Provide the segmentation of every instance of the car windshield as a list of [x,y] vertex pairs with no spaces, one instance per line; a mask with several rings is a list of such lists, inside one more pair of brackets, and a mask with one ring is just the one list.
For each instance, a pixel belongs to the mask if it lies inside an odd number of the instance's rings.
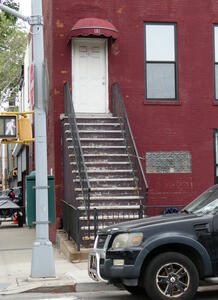
[[199,196],[189,204],[182,210],[182,212],[193,213],[209,213],[218,208],[218,185],[215,185],[207,190]]

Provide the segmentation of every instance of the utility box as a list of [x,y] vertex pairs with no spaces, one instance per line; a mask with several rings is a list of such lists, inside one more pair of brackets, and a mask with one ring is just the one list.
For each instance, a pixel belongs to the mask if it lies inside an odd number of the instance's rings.
[[[35,187],[36,185],[36,181],[35,177],[36,175],[34,170],[30,175],[26,176],[26,224],[29,226],[34,226],[36,221],[36,191]],[[49,223],[51,224],[55,224],[55,200],[54,202],[55,196],[55,191],[54,176],[50,175],[48,177],[48,187],[49,185],[48,192],[48,203]]]

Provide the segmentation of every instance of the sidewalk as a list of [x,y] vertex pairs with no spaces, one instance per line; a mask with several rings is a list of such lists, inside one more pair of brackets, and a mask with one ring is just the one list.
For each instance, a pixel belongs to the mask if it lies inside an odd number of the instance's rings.
[[102,283],[96,283],[88,276],[87,269],[87,261],[82,261],[73,263],[65,259],[55,247],[54,250],[54,254],[56,277],[52,279],[44,278],[30,278],[31,270],[32,247],[35,239],[35,229],[26,227],[20,228],[15,225],[6,223],[2,223],[0,227],[0,294],[15,294],[29,291],[34,292],[74,292],[85,288],[83,287],[89,288],[89,285],[95,284],[97,289],[108,288]]
[[[96,282],[89,278],[87,270],[87,260],[81,260],[86,256],[84,252],[79,257],[77,252],[73,250],[72,243],[67,240],[63,233],[59,233],[58,241],[58,245],[65,254],[65,256],[68,252],[68,260],[61,255],[57,248],[54,247],[54,258],[55,262],[56,278],[49,279],[49,278],[30,278],[31,270],[32,247],[35,240],[35,229],[26,227],[20,228],[13,224],[3,223],[0,227],[0,295],[6,295],[31,292],[44,293],[56,293],[87,292],[94,289],[95,291],[118,290],[114,286]],[[198,291],[207,291],[218,290],[218,285],[206,286],[199,287]]]

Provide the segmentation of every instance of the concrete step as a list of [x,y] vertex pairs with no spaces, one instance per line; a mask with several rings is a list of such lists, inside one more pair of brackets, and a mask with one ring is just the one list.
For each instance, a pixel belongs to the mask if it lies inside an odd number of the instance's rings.
[[[104,204],[104,206],[98,205],[93,205],[95,206],[90,206],[90,211],[94,211],[92,210],[96,209],[104,211],[112,210],[117,211],[131,210],[135,210],[140,209],[140,205],[109,205],[105,206]],[[85,206],[81,205],[77,208],[83,211],[87,210],[86,209]]]
[[86,122],[84,123],[91,122],[118,122],[118,117],[114,117],[111,115],[101,115],[103,116],[98,115],[94,116],[95,115],[91,116],[92,115],[87,116],[83,115],[85,116],[77,116],[76,119],[77,123]]
[[[133,172],[132,169],[118,169],[112,170],[104,169],[100,169],[92,168],[94,169],[89,168],[91,169],[87,169],[88,173],[131,173]],[[78,173],[78,170],[72,170],[72,173]]]
[[[90,199],[90,201],[109,201],[114,200],[112,201],[126,200],[130,201],[131,200],[141,200],[144,198],[140,196],[91,196]],[[83,201],[83,197],[76,197],[76,200],[79,201]]]
[[[124,141],[124,139],[122,138],[106,138],[108,137],[102,138],[91,137],[89,138],[80,138],[80,142],[86,142],[90,141],[91,142],[103,142],[112,141],[117,142]],[[72,138],[68,138],[65,140],[72,142]]]
[[91,131],[85,130],[80,130],[79,133],[80,138],[113,138],[123,138],[122,133],[120,130],[89,130]]
[[88,253],[92,250],[83,248],[79,251],[77,251],[77,248],[75,242],[71,240],[68,240],[67,234],[63,231],[62,230],[58,230],[56,236],[56,245],[60,252],[63,253],[64,257],[68,260],[72,262],[76,262],[83,261],[88,259]]
[[[84,153],[84,156],[85,162],[100,161],[110,162],[111,161],[121,161],[125,162],[125,161],[129,162],[128,154],[126,153],[97,153],[99,154],[93,153],[91,153],[87,152],[89,153]],[[69,154],[69,158],[70,157],[73,159],[75,159],[75,154],[71,153],[73,154]]]
[[105,135],[113,133],[118,134],[122,133],[122,131],[120,130],[103,130],[105,129],[99,130],[101,129],[91,130],[86,129],[82,130],[79,130],[79,133],[82,134],[91,134],[89,135],[98,134],[107,134]]
[[[100,149],[98,150],[107,149],[126,149],[126,147],[124,146],[110,145],[111,146],[103,145],[93,145],[89,146],[82,146],[83,149]],[[68,149],[74,149],[74,146],[68,146]]]
[[79,123],[77,124],[78,130],[101,130],[99,129],[104,130],[113,130],[117,129],[120,130],[120,123]]
[[[128,161],[114,161],[116,162],[112,161],[92,161],[84,163],[87,165],[85,166],[97,166],[95,167],[105,165],[110,165],[114,167],[116,167],[118,165],[122,165],[127,166],[125,165],[130,165],[130,162]],[[70,163],[72,166],[76,166],[77,164],[76,162],[72,162]]]
[[[104,187],[97,187],[91,188],[91,192],[96,192],[100,191],[101,193],[101,191],[105,192],[110,191],[138,191],[139,189],[135,187],[126,187],[114,186],[110,187],[112,186],[106,188]],[[75,188],[75,191],[80,192],[83,190],[80,188]]]
[[[85,163],[87,170],[92,169],[97,169],[101,170],[101,169],[112,170],[121,169],[119,170],[126,169],[130,169],[131,167],[129,162],[128,161],[120,162],[121,161],[115,162],[96,161],[94,162],[85,162]],[[76,162],[72,162],[70,163],[73,169],[76,170],[77,168],[77,164]]]
[[97,126],[95,127],[104,126],[113,126],[115,127],[120,126],[120,123],[106,122],[108,123],[102,122],[90,122],[86,121],[88,122],[78,122],[77,124],[79,127],[84,126]]
[[[126,177],[131,176],[131,178],[133,173],[132,169],[121,169],[117,170],[109,169],[94,169],[88,168],[87,171],[88,175],[91,178],[95,177],[96,178],[109,178]],[[76,169],[71,171],[74,176],[76,176],[78,175],[78,170]]]
[[[110,153],[112,154],[105,152],[106,153],[101,152],[103,153],[99,153],[97,157],[104,158],[109,158],[113,157],[114,159],[118,157],[119,159],[119,157],[124,158],[128,158],[128,154],[126,153],[122,154],[118,153]],[[86,158],[94,158],[92,157],[96,158],[96,154],[90,153],[85,153],[84,156]],[[75,154],[69,154],[69,157],[75,157]]]
[[[133,182],[134,180],[134,178],[91,178],[89,179],[90,183],[95,183],[96,181],[101,182]],[[76,182],[80,182],[80,179],[76,178],[78,179],[73,180]]]
[[[98,218],[99,221],[104,220],[102,221],[107,220],[122,220],[124,221],[133,219],[137,219],[138,217],[138,212],[134,213],[128,214],[119,213],[121,214],[119,214],[102,215],[98,216]],[[86,216],[80,216],[80,220],[83,221],[87,221],[88,219],[88,217]],[[89,220],[92,221],[94,221],[94,217],[95,216],[91,215]]]
[[[111,146],[103,145],[105,146],[97,145],[92,145],[90,146],[82,146],[83,154],[93,154],[97,155],[105,153],[109,154],[107,155],[114,154],[126,154],[126,147],[121,145],[117,146],[115,146],[109,145]],[[68,146],[69,151],[73,151],[74,149],[74,147],[72,146]]]
[[[109,178],[105,178],[105,176],[102,176],[102,178],[98,176],[97,178],[95,177],[89,177],[89,182],[91,186],[91,189],[96,188],[101,188],[106,189],[114,186],[119,187],[132,187],[134,182],[134,180],[131,176],[128,178],[126,177],[122,178],[119,176],[118,175],[115,179],[114,177]],[[80,180],[78,177],[77,179],[73,179],[74,185],[75,183],[75,188],[80,188]]]
[[[97,138],[99,137],[95,138],[93,137],[91,138],[80,138],[80,142],[83,149],[84,147],[85,146],[100,147],[104,148],[104,146],[113,146],[111,147],[118,146],[125,146],[123,138]],[[72,139],[71,138],[67,138],[66,140],[68,143],[72,143]]]

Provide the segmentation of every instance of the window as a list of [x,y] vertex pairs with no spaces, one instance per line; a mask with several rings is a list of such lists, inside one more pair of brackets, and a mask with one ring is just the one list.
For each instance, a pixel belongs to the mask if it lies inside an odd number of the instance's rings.
[[215,25],[214,28],[214,66],[215,82],[215,100],[218,100],[218,25]]
[[145,73],[146,83],[146,100],[176,100],[177,96],[177,88],[176,86],[177,80],[176,47],[175,43],[176,37],[176,24],[162,23],[145,23]]

